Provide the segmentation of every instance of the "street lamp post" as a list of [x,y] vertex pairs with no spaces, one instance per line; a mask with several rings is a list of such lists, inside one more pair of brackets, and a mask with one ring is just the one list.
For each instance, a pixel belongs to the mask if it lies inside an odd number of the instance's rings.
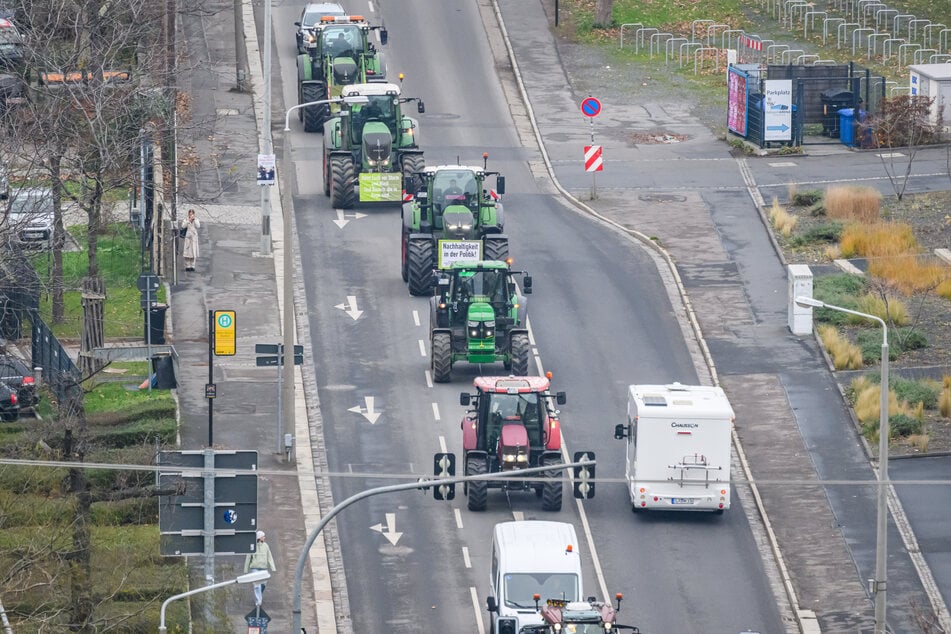
[[160,613],[160,617],[159,634],[166,634],[167,630],[165,623],[165,618],[166,608],[172,601],[189,596],[209,591],[234,584],[238,584],[255,583],[260,581],[264,581],[270,578],[270,572],[266,570],[256,570],[233,579],[198,588],[172,596],[165,600],[162,605]]
[[871,580],[871,589],[875,596],[875,634],[886,634],[887,556],[887,502],[889,419],[888,413],[889,393],[888,369],[889,365],[887,327],[884,320],[876,316],[829,304],[810,297],[798,296],[794,301],[802,307],[823,308],[854,315],[878,322],[883,330],[883,340],[881,350],[881,362],[879,444],[879,458],[877,502],[876,559],[875,579]]
[[340,97],[303,103],[290,107],[285,114],[285,122],[284,131],[287,132],[291,131],[289,123],[291,112],[303,108],[311,106],[335,103],[360,104],[366,104],[369,100],[366,95],[352,95],[350,96]]

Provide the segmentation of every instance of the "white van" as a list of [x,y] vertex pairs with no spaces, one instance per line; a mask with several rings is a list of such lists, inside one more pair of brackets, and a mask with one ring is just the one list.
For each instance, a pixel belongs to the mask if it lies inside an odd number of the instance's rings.
[[627,422],[616,426],[615,439],[626,439],[626,478],[633,510],[650,509],[677,510],[709,510],[721,513],[730,507],[731,440],[734,412],[723,390],[719,387],[674,385],[630,385]]
[[494,532],[491,569],[491,594],[487,599],[487,608],[490,613],[492,634],[517,634],[523,626],[543,624],[533,595],[538,594],[543,605],[547,599],[562,599],[569,602],[581,600],[583,596],[581,561],[578,549],[578,540],[573,526],[567,523],[550,521],[514,521],[496,524]]

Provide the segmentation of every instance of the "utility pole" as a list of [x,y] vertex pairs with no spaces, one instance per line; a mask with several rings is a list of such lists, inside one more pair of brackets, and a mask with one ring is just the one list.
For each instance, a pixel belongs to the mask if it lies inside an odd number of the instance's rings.
[[233,8],[235,24],[235,44],[236,74],[236,84],[235,91],[243,93],[248,91],[248,85],[249,67],[246,47],[244,37],[243,0],[233,0]]

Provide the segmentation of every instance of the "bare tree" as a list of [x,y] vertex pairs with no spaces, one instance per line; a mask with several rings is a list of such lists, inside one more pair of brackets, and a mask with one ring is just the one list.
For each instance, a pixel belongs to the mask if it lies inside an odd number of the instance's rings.
[[595,28],[608,28],[614,25],[613,14],[613,10],[614,0],[597,0],[595,8],[594,25]]

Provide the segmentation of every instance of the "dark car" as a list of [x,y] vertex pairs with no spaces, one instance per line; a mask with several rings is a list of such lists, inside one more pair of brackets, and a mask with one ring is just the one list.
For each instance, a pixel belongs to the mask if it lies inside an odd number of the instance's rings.
[[295,24],[297,27],[296,42],[299,55],[306,53],[304,38],[309,36],[309,29],[319,23],[323,16],[342,16],[347,14],[340,4],[329,2],[323,2],[321,3],[309,3],[304,7],[298,20]]
[[0,380],[0,420],[7,422],[12,422],[18,420],[20,412],[19,400],[15,389]]
[[0,354],[0,381],[16,391],[18,408],[33,408],[39,401],[39,396],[36,390],[35,379],[26,362],[17,357],[5,354]]
[[10,69],[16,69],[22,66],[24,59],[24,41],[22,36],[13,23],[8,19],[4,18],[0,18],[0,66]]

